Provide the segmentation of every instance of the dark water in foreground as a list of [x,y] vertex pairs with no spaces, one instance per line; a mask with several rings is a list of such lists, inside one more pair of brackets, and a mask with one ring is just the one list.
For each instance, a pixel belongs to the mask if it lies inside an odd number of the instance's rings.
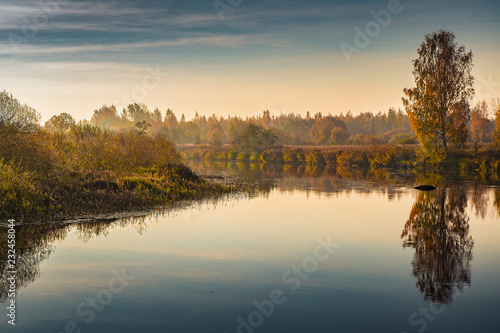
[[[6,261],[1,262],[0,332],[150,332],[486,332],[498,331],[500,303],[500,217],[500,187],[482,185],[471,182],[451,182],[434,192],[418,192],[405,183],[342,179],[337,177],[275,177],[267,176],[252,198],[231,198],[214,203],[200,204],[167,213],[105,222],[64,225],[24,226],[16,228],[17,273],[16,326],[7,324],[8,289]],[[7,249],[3,236],[1,249],[6,259]]]

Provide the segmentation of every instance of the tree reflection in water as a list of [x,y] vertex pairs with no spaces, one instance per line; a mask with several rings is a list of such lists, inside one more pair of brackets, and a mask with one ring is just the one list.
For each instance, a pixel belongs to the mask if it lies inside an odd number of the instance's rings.
[[462,292],[465,285],[470,286],[471,280],[471,269],[470,264],[472,257],[473,240],[469,233],[469,218],[465,212],[465,208],[467,204],[467,197],[464,186],[445,190],[439,190],[431,192],[421,192],[413,206],[408,220],[405,225],[402,233],[403,247],[410,247],[415,249],[414,259],[412,263],[413,269],[413,275],[417,280],[416,286],[424,296],[424,300],[430,300],[439,304],[448,304],[453,301],[454,293],[458,291]]
[[[471,267],[473,241],[469,234],[469,219],[465,212],[468,188],[465,183],[459,183],[452,188],[430,192],[421,192],[414,204],[401,236],[404,248],[411,247],[415,249],[413,263],[413,275],[417,280],[417,287],[424,294],[424,298],[442,304],[451,303],[455,292],[471,284]],[[65,239],[70,231],[75,231],[78,238],[85,242],[95,237],[104,237],[114,228],[134,227],[140,235],[148,228],[148,221],[155,220],[158,215],[175,216],[177,212],[183,212],[184,205],[177,208],[154,212],[148,216],[75,224],[49,224],[16,226],[16,233],[16,282],[18,288],[27,286],[40,276],[40,263],[53,252],[58,241]],[[395,191],[399,183],[393,185],[389,182],[382,185],[373,182],[340,177],[329,169],[322,170],[321,177],[316,177],[319,171],[300,167],[285,175],[283,166],[280,173],[262,168],[247,167],[243,171],[246,175],[244,182],[249,183],[259,180],[255,195],[266,197],[274,189],[284,192],[293,192],[297,190],[324,195],[328,197],[347,195],[353,192],[369,194],[373,192],[386,195],[389,200],[402,195],[403,191]],[[486,215],[489,196],[487,191],[477,185],[472,193],[471,204],[479,216]],[[8,290],[7,279],[7,260],[0,258],[0,303],[5,302]],[[197,204],[214,206],[225,205],[246,197],[238,194],[229,197],[204,201]],[[7,228],[0,227],[0,253],[7,253]],[[494,203],[500,212],[500,191],[495,191]],[[305,175],[306,171],[311,172],[314,176]]]
[[[57,241],[66,238],[67,234],[67,226],[64,225],[47,224],[43,225],[31,226],[18,226],[15,228],[16,232],[15,254],[16,290],[22,287],[25,287],[36,280],[40,275],[40,263],[49,257],[54,250],[53,244]],[[6,255],[0,262],[0,304],[6,301],[9,291],[9,281],[6,279],[12,275],[8,274],[9,269]],[[2,227],[0,230],[0,253],[4,254],[8,254],[8,229]]]
[[[67,237],[70,232],[74,232],[81,241],[86,242],[95,237],[106,237],[113,228],[134,228],[140,236],[146,231],[151,221],[157,221],[160,216],[169,216],[174,217],[188,207],[194,208],[206,205],[214,206],[221,205],[227,205],[242,198],[241,194],[236,193],[221,197],[211,198],[190,202],[181,203],[177,206],[160,209],[150,212],[145,215],[120,218],[109,217],[105,220],[71,223],[71,221],[58,223],[26,224],[16,226],[15,250],[16,292],[37,280],[40,276],[40,264],[50,256],[55,250],[56,245]],[[5,255],[0,260],[0,305],[8,301],[9,287],[9,282],[6,278],[10,277],[7,257],[8,249],[8,228],[0,224],[0,253]]]
[[[27,286],[37,280],[40,276],[40,264],[45,260],[54,252],[56,243],[65,239],[68,235],[69,231],[74,230],[79,239],[86,242],[94,237],[107,236],[110,228],[117,227],[122,228],[133,226],[140,235],[147,228],[146,217],[142,216],[122,219],[111,219],[103,221],[85,222],[76,224],[58,223],[51,223],[31,225],[20,225],[15,227],[16,233],[15,253],[16,291]],[[6,278],[10,277],[7,258],[0,259],[0,304],[5,303],[9,293],[9,282]],[[0,226],[0,253],[8,253],[8,229]]]

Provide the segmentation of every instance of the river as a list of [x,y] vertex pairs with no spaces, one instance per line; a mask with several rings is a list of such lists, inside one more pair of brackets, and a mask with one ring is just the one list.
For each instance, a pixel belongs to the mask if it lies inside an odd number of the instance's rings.
[[[236,175],[246,183],[255,185],[252,194],[235,196],[207,202],[183,205],[173,210],[94,222],[31,224],[16,226],[15,326],[8,323],[9,287],[7,261],[1,261],[0,299],[1,311],[0,332],[298,332],[490,332],[498,329],[500,259],[500,187],[482,182],[441,181],[436,191],[422,192],[413,189],[416,180],[355,178],[324,174],[295,175],[260,172],[257,167],[244,169]],[[1,253],[7,253],[7,246],[3,243]],[[5,237],[8,228],[1,228]]]

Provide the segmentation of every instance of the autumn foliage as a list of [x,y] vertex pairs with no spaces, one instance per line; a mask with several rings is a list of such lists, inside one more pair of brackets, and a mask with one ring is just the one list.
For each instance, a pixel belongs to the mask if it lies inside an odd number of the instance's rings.
[[[38,123],[39,116],[29,114],[24,116],[20,115],[0,124],[0,132],[2,136],[0,143],[0,216],[7,217],[15,216],[19,220],[26,218],[43,218],[105,212],[170,204],[175,201],[225,193],[232,190],[228,187],[210,184],[183,165],[180,155],[171,140],[160,133],[153,135],[143,135],[137,128],[127,128],[116,131],[93,126],[87,123],[77,124],[68,113],[52,117],[42,128]],[[20,104],[9,94],[6,103],[0,106],[3,114],[29,112],[36,112]]]
[[406,96],[403,102],[411,121],[412,126],[421,144],[428,150],[440,146],[446,149],[448,146],[457,147],[463,146],[466,141],[468,134],[467,124],[470,114],[469,100],[474,96],[473,79],[471,72],[473,55],[471,51],[467,52],[464,45],[458,46],[455,40],[455,36],[452,32],[440,31],[441,32],[426,35],[425,40],[418,49],[418,58],[413,61],[413,71],[416,87],[403,89]]

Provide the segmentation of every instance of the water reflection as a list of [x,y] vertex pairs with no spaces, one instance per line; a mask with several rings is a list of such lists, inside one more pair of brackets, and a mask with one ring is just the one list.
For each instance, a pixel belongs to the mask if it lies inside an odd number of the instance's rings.
[[[483,185],[472,183],[455,183],[448,186],[443,178],[433,175],[432,182],[424,178],[416,180],[420,183],[431,183],[448,188],[444,190],[418,193],[401,236],[404,248],[413,248],[415,252],[412,263],[414,276],[417,282],[417,287],[426,299],[441,304],[450,304],[458,292],[471,285],[471,267],[473,240],[469,233],[469,218],[466,212],[466,207],[469,202],[473,212],[481,219],[487,215],[489,204],[493,203],[500,212],[500,191],[494,192]],[[344,174],[329,168],[320,169],[307,166],[263,166],[247,164],[232,165],[233,170],[244,183],[254,184],[254,197],[267,198],[272,193],[287,193],[312,194],[327,198],[340,198],[339,202],[348,202],[351,192],[369,200],[375,197],[390,201],[397,200],[402,197],[410,200],[395,225],[396,234],[395,243],[396,248],[400,247],[398,236],[401,227],[400,223],[406,214],[416,192],[411,187],[416,183],[414,178],[397,175],[382,170],[374,171],[357,171],[356,178],[350,178],[351,174]],[[58,242],[66,238],[69,233],[75,233],[81,241],[86,242],[94,238],[106,237],[117,229],[132,228],[141,236],[156,218],[150,215],[142,217],[70,224],[25,225],[16,227],[17,237],[16,251],[17,267],[17,288],[25,287],[40,277],[40,263],[47,259],[54,251]],[[8,289],[6,275],[8,263],[0,260],[0,303],[5,302]],[[7,253],[7,228],[0,228],[0,253]],[[214,207],[231,203],[240,199],[233,197],[213,202]],[[180,212],[182,208],[178,210],[155,213],[173,216]],[[198,169],[200,173],[207,173],[214,170],[212,165],[209,169]],[[194,266],[201,271],[207,268],[195,262]],[[274,239],[271,242],[276,251],[278,242]],[[360,245],[359,254],[366,250],[364,245]],[[337,220],[341,219],[339,211],[334,213]],[[231,166],[222,166],[222,170],[231,170]],[[421,296],[412,288],[413,292],[419,300]],[[351,213],[342,207],[346,216]],[[409,274],[405,271],[405,278],[409,279]],[[224,233],[224,239],[231,237]]]
[[481,217],[483,220],[486,216],[488,205],[488,201],[489,197],[487,192],[487,188],[483,186],[479,186],[476,182],[473,187],[471,195],[471,204],[475,211],[476,216]]
[[189,165],[202,175],[225,175],[230,181],[235,177],[242,183],[249,186],[252,191],[252,196],[268,197],[272,191],[278,191],[282,193],[292,193],[296,191],[304,192],[308,195],[313,194],[330,197],[353,193],[369,194],[374,193],[386,194],[389,200],[398,199],[403,193],[399,188],[407,186],[413,186],[415,179],[414,175],[394,173],[386,170],[377,170],[357,169],[345,170],[332,167],[303,165],[286,165],[225,162],[195,162],[191,161]]
[[[40,276],[40,263],[48,258],[55,248],[53,244],[58,240],[66,239],[67,231],[67,226],[48,224],[50,225],[26,226],[19,226],[15,228],[16,232],[15,257],[16,277],[16,290],[33,282]],[[0,262],[0,303],[4,303],[9,292],[9,282],[6,278],[10,277],[6,255]],[[8,228],[0,228],[0,253],[4,254],[8,253]]]
[[[401,236],[404,240],[403,247],[408,248],[413,248],[415,252],[412,264],[413,268],[412,274],[417,280],[416,286],[424,295],[424,299],[441,304],[448,304],[452,302],[455,292],[463,290],[464,286],[470,286],[471,280],[471,268],[470,263],[472,259],[473,240],[469,233],[469,218],[465,211],[467,203],[467,194],[464,186],[455,186],[448,189],[439,190],[432,192],[421,192],[415,202],[405,225]],[[480,204],[475,204],[483,209],[482,200]]]
[[[65,240],[70,232],[74,232],[79,240],[85,243],[94,238],[106,237],[115,229],[131,228],[141,235],[147,230],[150,222],[166,216],[174,217],[188,207],[199,207],[203,205],[225,205],[232,201],[242,199],[240,194],[231,194],[226,196],[210,199],[205,199],[190,203],[181,203],[177,206],[164,210],[159,210],[142,215],[120,218],[107,217],[101,220],[95,220],[89,219],[85,221],[32,224],[15,225],[15,248],[16,292],[34,282],[40,277],[40,264],[47,259],[55,251],[57,243]],[[11,277],[6,254],[0,261],[0,305],[8,301],[9,287],[9,282],[6,278]],[[0,225],[0,253],[8,254],[8,229]]]

